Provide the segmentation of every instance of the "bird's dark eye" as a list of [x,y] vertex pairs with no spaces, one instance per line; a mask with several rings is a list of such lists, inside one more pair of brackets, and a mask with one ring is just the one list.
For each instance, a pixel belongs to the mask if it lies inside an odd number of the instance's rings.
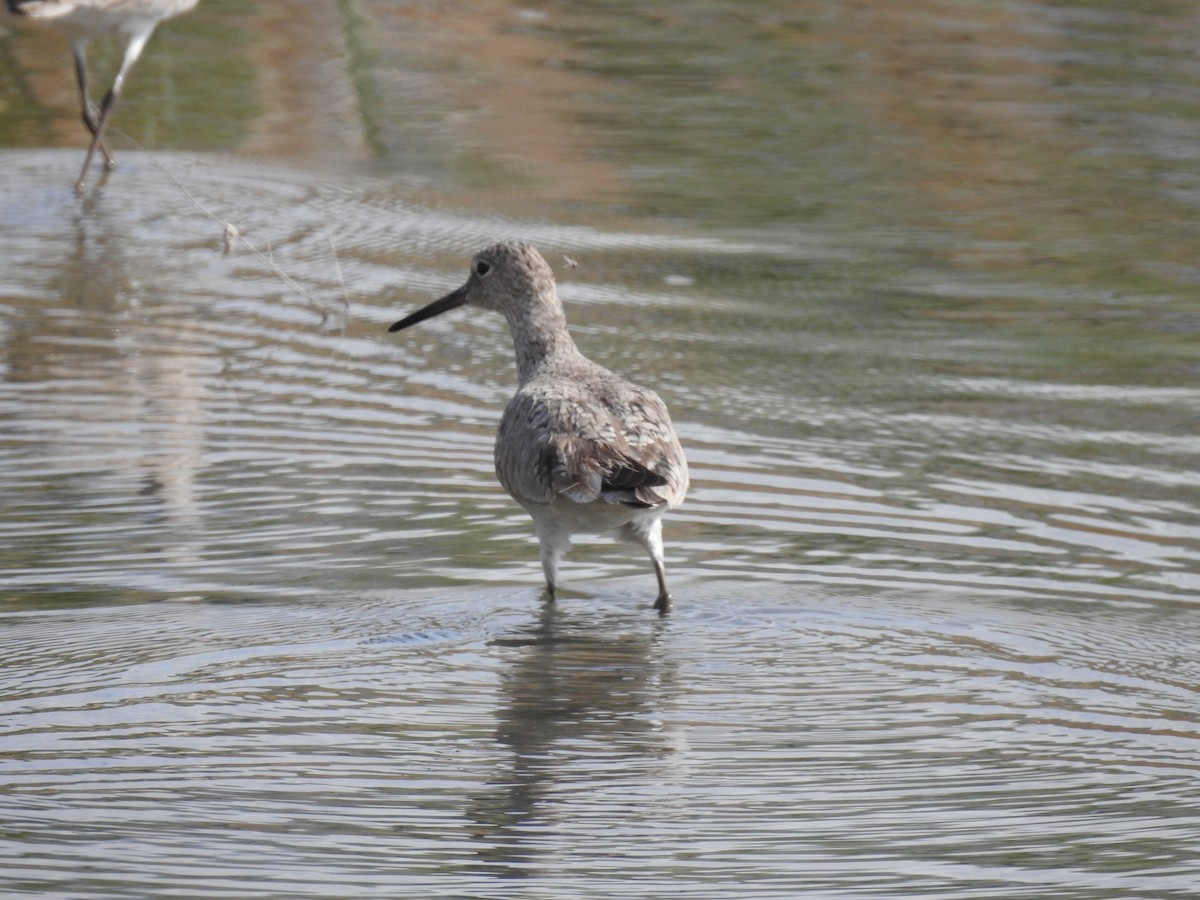
[[475,266],[475,273],[479,276],[484,276],[488,274],[491,269],[491,267],[489,263],[482,261],[478,261]]

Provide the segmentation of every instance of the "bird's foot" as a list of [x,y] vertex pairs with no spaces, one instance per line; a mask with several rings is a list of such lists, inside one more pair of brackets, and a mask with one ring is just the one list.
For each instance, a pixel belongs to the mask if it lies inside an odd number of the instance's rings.
[[652,607],[658,611],[660,615],[664,615],[670,611],[672,607],[672,603],[673,599],[669,593],[663,592],[658,597]]

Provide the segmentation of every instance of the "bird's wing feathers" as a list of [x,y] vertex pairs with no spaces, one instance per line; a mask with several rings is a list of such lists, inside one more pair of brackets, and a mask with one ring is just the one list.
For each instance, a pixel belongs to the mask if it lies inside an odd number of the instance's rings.
[[497,435],[496,470],[503,487],[518,500],[547,504],[562,495],[582,504],[599,501],[643,508],[680,503],[687,486],[687,466],[664,404],[653,392],[624,382],[593,384],[531,383],[518,392],[505,410]]

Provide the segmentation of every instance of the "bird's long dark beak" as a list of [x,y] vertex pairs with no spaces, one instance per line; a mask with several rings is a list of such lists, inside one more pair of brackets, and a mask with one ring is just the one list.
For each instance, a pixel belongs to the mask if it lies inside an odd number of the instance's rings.
[[395,332],[463,305],[467,302],[469,284],[463,286],[443,297],[431,303],[390,326],[388,332]]

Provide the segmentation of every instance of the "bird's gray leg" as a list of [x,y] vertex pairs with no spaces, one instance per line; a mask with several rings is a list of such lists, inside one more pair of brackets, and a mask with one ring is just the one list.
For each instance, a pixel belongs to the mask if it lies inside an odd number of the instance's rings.
[[[104,133],[110,116],[128,72],[139,57],[153,29],[152,25],[129,36],[123,60],[112,85],[102,101],[91,144],[90,144],[78,179],[75,186],[76,192],[82,192],[86,180],[86,176],[97,147],[104,147]],[[106,147],[103,151],[111,163]]]
[[552,525],[545,527],[535,520],[535,524],[539,539],[539,552],[547,587],[546,588],[547,599],[552,602],[556,599],[556,587],[559,564],[562,558],[569,549],[571,545],[570,537],[560,532],[555,531]]
[[547,541],[543,540],[540,544],[540,556],[546,583],[546,599],[550,602],[556,601],[556,586],[559,556]]
[[660,614],[664,614],[671,610],[672,603],[672,598],[668,590],[666,582],[665,567],[660,559],[653,560],[659,587],[659,594],[653,606]]
[[659,588],[659,593],[653,607],[663,615],[671,609],[672,598],[667,587],[662,535],[662,526],[661,519],[656,518],[646,531],[643,545],[647,550],[654,566]]
[[648,524],[642,523],[629,523],[617,531],[620,539],[643,546],[650,557],[654,567],[659,589],[658,596],[653,607],[661,613],[665,613],[671,609],[672,598],[667,587],[663,545],[661,533],[661,518],[656,518]]
[[[88,83],[84,42],[80,41],[72,47],[75,64],[77,80],[81,99],[82,119],[90,134],[95,138],[99,127],[98,120],[98,112],[90,97]],[[105,158],[106,164],[110,169],[115,163],[105,141],[100,140],[98,146]]]

